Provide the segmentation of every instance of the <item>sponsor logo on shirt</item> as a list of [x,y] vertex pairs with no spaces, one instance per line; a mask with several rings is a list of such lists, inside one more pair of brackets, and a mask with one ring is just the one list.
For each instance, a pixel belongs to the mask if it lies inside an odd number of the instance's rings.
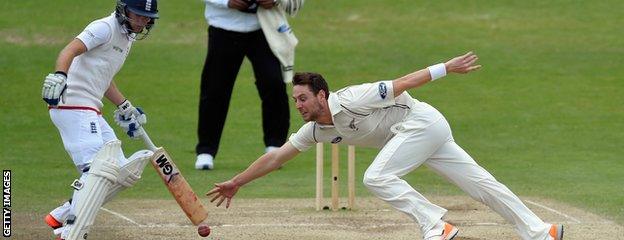
[[85,31],[91,38],[95,38],[96,37],[91,31],[85,30]]
[[335,138],[331,141],[332,144],[336,144],[342,141],[342,137],[339,136]]
[[387,95],[387,87],[385,83],[381,82],[379,85],[379,94],[382,99],[385,99]]
[[118,53],[123,53],[124,52],[122,48],[117,46],[113,46],[113,48],[114,50],[120,52]]

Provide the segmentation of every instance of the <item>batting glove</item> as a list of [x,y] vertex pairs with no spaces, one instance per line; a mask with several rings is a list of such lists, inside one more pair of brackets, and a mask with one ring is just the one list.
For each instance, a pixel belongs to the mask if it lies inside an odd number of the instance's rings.
[[121,120],[128,120],[134,118],[138,123],[142,125],[146,124],[147,120],[146,116],[143,111],[139,108],[134,107],[129,100],[125,99],[118,107],[119,115]]
[[51,73],[47,75],[43,83],[42,92],[42,97],[45,102],[52,106],[56,106],[61,98],[67,87],[66,81],[67,77],[65,73],[60,71],[55,72],[57,73]]
[[146,118],[144,113],[141,108],[135,108],[139,114],[143,120],[142,122],[135,117],[126,118],[122,115],[122,111],[118,109],[114,111],[114,119],[115,123],[123,129],[130,138],[137,139],[145,133],[141,126],[146,122]]

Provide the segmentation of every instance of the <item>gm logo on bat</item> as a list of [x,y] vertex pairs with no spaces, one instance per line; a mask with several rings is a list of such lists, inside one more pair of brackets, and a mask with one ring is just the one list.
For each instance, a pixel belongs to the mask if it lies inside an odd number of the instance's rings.
[[166,182],[169,183],[173,180],[175,176],[179,174],[179,170],[173,166],[164,154],[161,154],[156,161],[157,164],[163,176],[166,176]]

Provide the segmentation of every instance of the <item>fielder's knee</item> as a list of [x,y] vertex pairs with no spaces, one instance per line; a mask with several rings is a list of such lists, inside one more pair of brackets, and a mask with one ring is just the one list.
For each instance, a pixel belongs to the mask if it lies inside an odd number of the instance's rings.
[[384,183],[388,181],[390,179],[395,177],[391,176],[382,176],[370,174],[366,172],[363,178],[363,183],[368,189],[372,189],[380,187],[385,185]]

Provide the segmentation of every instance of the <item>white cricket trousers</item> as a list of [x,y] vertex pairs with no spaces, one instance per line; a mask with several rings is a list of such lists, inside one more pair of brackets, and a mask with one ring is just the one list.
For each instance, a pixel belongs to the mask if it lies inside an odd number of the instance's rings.
[[504,185],[496,180],[492,175],[479,165],[458,145],[454,141],[448,122],[436,109],[425,103],[419,101],[405,121],[394,126],[393,130],[396,134],[382,149],[365,173],[363,181],[366,187],[374,194],[411,218],[418,223],[423,235],[439,222],[447,210],[430,202],[401,178],[423,164],[456,185],[475,199],[485,204],[515,226],[516,230],[524,240],[549,240],[548,233],[550,225],[545,223],[523,204],[521,200]]
[[[117,140],[115,133],[103,117],[96,112],[92,110],[64,109],[57,109],[53,108],[48,111],[52,121],[59,131],[65,149],[68,153],[80,173],[82,173],[82,169],[90,164],[92,159],[105,143],[113,140]],[[123,155],[118,157],[118,166],[123,166],[127,161]]]
[[[117,140],[115,133],[103,117],[93,110],[71,109],[57,109],[53,108],[48,111],[52,121],[59,131],[65,149],[70,156],[80,175],[80,181],[85,182],[88,173],[83,174],[83,169],[89,166],[94,156],[102,147],[107,141]],[[75,200],[70,203],[66,202],[49,213],[55,218],[62,221],[66,218],[70,211],[75,205]],[[117,157],[119,166],[125,165],[128,161],[122,153]],[[74,200],[76,192],[74,190]]]

